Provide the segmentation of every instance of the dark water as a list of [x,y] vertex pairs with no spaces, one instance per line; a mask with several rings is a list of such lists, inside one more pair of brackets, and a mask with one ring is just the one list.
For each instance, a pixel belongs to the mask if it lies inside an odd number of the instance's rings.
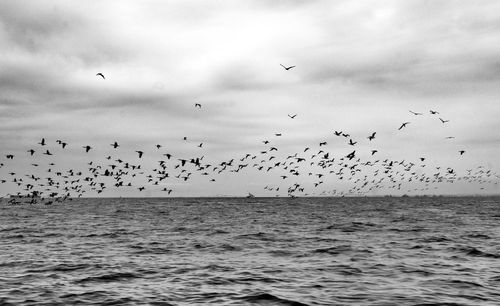
[[0,304],[67,305],[77,304],[84,305],[435,305],[500,305],[500,198],[378,198],[296,199],[85,199],[52,206],[1,206],[0,217]]

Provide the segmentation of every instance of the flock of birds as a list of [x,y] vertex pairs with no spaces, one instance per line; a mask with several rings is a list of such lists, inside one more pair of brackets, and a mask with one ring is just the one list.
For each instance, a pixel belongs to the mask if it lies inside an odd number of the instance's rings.
[[[354,140],[348,132],[334,130],[331,136],[346,140],[346,145],[351,147],[348,154],[337,156],[327,150],[328,141],[320,141],[316,147],[305,147],[298,152],[278,154],[279,149],[276,138],[282,137],[283,133],[276,133],[268,139],[262,140],[263,149],[218,162],[207,162],[205,156],[181,157],[165,151],[163,145],[159,144],[154,145],[155,154],[147,153],[147,149],[135,150],[136,158],[128,160],[117,157],[121,150],[118,141],[114,141],[109,144],[112,153],[106,154],[101,159],[89,161],[82,170],[60,168],[52,159],[36,159],[39,155],[58,156],[71,145],[67,142],[59,139],[54,141],[52,147],[44,137],[33,147],[25,151],[31,160],[29,173],[8,172],[3,174],[1,169],[11,167],[16,158],[15,154],[4,154],[5,160],[0,160],[0,187],[4,184],[11,184],[17,188],[17,192],[4,195],[10,204],[32,204],[43,203],[47,205],[84,196],[96,196],[110,189],[133,188],[139,192],[149,190],[160,191],[167,195],[175,195],[172,180],[186,182],[197,176],[205,178],[210,182],[215,182],[219,175],[241,173],[249,169],[275,176],[281,184],[262,186],[268,196],[277,196],[281,193],[291,197],[304,196],[341,196],[374,194],[378,190],[416,191],[424,193],[437,188],[437,183],[454,183],[460,181],[482,185],[489,184],[497,185],[500,175],[484,166],[469,169],[461,176],[453,167],[431,166],[425,163],[427,157],[421,157],[416,160],[398,160],[387,158],[377,158],[378,149],[370,149],[367,159],[359,157],[357,146],[360,140]],[[338,181],[347,182],[351,188],[346,190],[322,188],[328,176],[336,177]],[[142,161],[149,155],[157,159],[154,169],[147,169]],[[446,124],[450,121],[439,117],[439,111],[429,110],[430,115],[437,117],[442,124]],[[366,137],[368,144],[376,141],[377,132],[370,132]],[[90,145],[82,145],[82,153],[88,153],[95,148]],[[409,127],[411,121],[401,123],[398,130]],[[413,116],[423,116],[424,113],[409,110]],[[201,110],[203,105],[195,102],[194,107]],[[287,114],[292,121],[298,114]],[[280,65],[287,71],[295,67]],[[457,155],[466,154],[465,150],[459,149]],[[96,76],[106,79],[103,73],[97,73]],[[196,145],[203,150],[203,142]],[[431,168],[430,173],[421,170]],[[445,139],[454,139],[452,135]],[[183,137],[183,141],[187,141],[187,137]],[[409,187],[412,182],[417,184]]]

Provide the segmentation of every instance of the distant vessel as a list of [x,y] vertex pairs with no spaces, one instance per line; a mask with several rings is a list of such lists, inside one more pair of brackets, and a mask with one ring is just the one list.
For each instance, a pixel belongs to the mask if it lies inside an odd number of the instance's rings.
[[255,198],[255,196],[253,194],[249,193],[248,194],[246,197],[247,198]]

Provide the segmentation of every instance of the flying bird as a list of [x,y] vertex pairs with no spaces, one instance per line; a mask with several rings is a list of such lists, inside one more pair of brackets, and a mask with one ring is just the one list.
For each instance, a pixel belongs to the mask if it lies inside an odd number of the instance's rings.
[[367,137],[370,141],[374,139],[375,139],[376,132],[373,132],[372,135],[371,135]]
[[409,110],[409,112],[415,115],[423,115],[423,113],[420,113]]
[[104,80],[105,78],[105,76],[101,73],[100,72],[95,75],[97,76],[101,76]]
[[88,145],[87,146],[83,146],[84,150],[85,148],[86,153],[88,153],[90,149],[91,150],[93,148]]
[[139,157],[139,158],[143,158],[142,157],[144,153],[143,151],[134,151],[138,153]]
[[287,67],[281,64],[280,64],[284,69],[288,71],[289,70],[295,67],[296,66],[291,66]]
[[35,152],[35,150],[31,149],[26,152],[29,152],[32,157]]
[[397,129],[400,130],[405,127],[409,124],[411,123],[409,122],[404,122],[406,123],[402,123],[402,125]]
[[461,150],[459,151],[460,155],[463,155],[465,152],[465,150]]
[[296,114],[292,115],[288,114],[288,118],[289,116],[290,118],[293,119],[298,115]]
[[195,103],[195,107],[197,107],[201,109],[202,105],[199,103]]
[[450,121],[451,120],[445,120],[441,118],[438,119],[444,124]]
[[439,114],[439,112],[431,110],[430,109],[430,113],[434,115],[435,114]]
[[114,150],[115,149],[119,147],[119,145],[116,141],[112,144],[110,145],[113,146]]

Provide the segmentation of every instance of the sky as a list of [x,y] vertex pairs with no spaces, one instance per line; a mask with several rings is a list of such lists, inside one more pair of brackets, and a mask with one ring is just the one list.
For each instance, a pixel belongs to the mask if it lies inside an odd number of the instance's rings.
[[[321,148],[341,157],[354,149],[333,134],[334,129],[348,132],[358,143],[355,148],[360,157],[371,158],[369,151],[375,148],[380,159],[414,160],[425,156],[428,166],[453,167],[459,173],[480,167],[500,173],[500,102],[500,3],[496,1],[373,1],[231,0],[209,1],[57,1],[53,0],[19,1],[0,0],[0,164],[0,179],[12,171],[29,174],[33,170],[30,164],[54,162],[61,168],[86,168],[86,164],[109,155],[143,163],[144,168],[152,168],[161,155],[154,145],[162,144],[161,152],[186,157],[204,156],[205,160],[215,163],[266,150],[263,139],[280,149],[276,154],[285,156],[300,152],[306,147],[317,152],[318,142],[327,141],[328,145]],[[198,177],[186,182],[169,182],[176,196],[244,195],[249,192],[265,196],[264,185],[287,186],[278,175],[249,170],[244,173],[222,174],[214,183]],[[441,185],[431,192],[450,194],[500,193],[498,185],[456,184]],[[137,189],[121,190],[109,188],[102,196],[139,196]],[[321,190],[350,188],[348,183],[326,178]],[[0,195],[15,191],[15,184],[0,184]],[[147,188],[145,195],[160,196],[158,188]],[[63,150],[54,142],[60,138],[70,144]],[[48,148],[55,152],[53,157],[38,155]],[[121,144],[119,151],[113,151],[110,145],[115,141]],[[25,152],[32,147],[38,151],[34,158]],[[139,161],[135,150],[145,151],[145,157]],[[47,139],[48,147],[37,146],[41,138]],[[365,138],[373,132],[378,134],[373,142]],[[6,154],[15,154],[15,161],[5,160]],[[86,154],[83,147],[90,144],[94,149]],[[397,130],[403,122],[411,122],[405,129]],[[311,183],[307,176],[300,179],[303,184]],[[296,67],[286,71],[279,64]],[[443,125],[437,117],[450,120]],[[440,112],[436,116],[429,113],[431,109]],[[418,117],[409,110],[424,113]],[[107,79],[95,75],[100,72]],[[467,151],[460,157],[459,150]]]

